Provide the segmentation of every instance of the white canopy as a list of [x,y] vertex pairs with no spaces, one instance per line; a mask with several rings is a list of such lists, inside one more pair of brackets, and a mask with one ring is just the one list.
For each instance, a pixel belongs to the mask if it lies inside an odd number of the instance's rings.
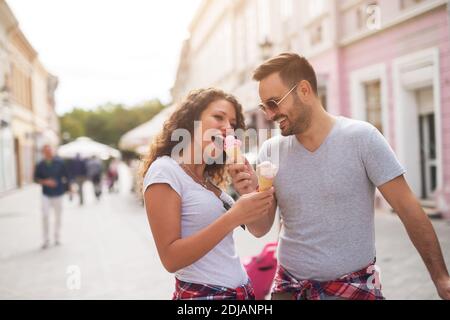
[[124,134],[119,141],[119,145],[120,149],[133,151],[140,152],[149,145],[154,136],[158,134],[162,128],[164,123],[176,109],[176,105],[172,105],[167,107],[160,112],[150,120],[131,130]]
[[104,144],[95,141],[87,137],[79,137],[74,141],[66,144],[59,147],[57,153],[60,157],[67,158],[74,158],[79,153],[81,157],[85,158],[93,156],[97,156],[101,159],[105,160],[111,157],[116,158],[120,158],[120,152],[116,149]]

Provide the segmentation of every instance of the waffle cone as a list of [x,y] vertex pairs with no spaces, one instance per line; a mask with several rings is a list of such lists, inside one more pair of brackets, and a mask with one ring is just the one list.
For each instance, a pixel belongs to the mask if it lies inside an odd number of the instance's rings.
[[271,188],[273,184],[273,180],[275,179],[270,179],[262,176],[258,176],[259,191],[262,192],[267,190]]

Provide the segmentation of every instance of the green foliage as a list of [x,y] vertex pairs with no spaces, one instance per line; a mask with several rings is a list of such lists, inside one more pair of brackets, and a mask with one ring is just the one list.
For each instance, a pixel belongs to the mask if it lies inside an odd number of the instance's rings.
[[151,119],[165,107],[157,100],[152,100],[132,107],[128,107],[121,104],[112,104],[110,103],[100,106],[93,110],[87,110],[80,108],[76,108],[60,117],[61,133],[65,143],[72,141],[81,136],[87,136],[94,140],[117,148],[120,137],[128,131]]

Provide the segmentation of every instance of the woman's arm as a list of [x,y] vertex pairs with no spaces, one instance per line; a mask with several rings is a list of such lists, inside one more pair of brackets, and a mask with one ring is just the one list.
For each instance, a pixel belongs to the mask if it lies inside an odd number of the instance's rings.
[[266,215],[259,220],[252,222],[254,223],[247,224],[247,227],[250,233],[257,238],[260,238],[266,235],[271,229],[274,223],[277,206],[277,202],[278,201],[274,200],[271,207],[270,208],[267,215]]
[[267,213],[272,201],[272,196],[273,190],[263,193],[249,195],[211,224],[195,234],[185,238],[181,238],[181,200],[178,194],[167,184],[152,184],[144,193],[147,215],[151,229],[161,261],[165,268],[172,273],[194,263],[205,255],[210,251],[231,232],[238,226],[260,218]]

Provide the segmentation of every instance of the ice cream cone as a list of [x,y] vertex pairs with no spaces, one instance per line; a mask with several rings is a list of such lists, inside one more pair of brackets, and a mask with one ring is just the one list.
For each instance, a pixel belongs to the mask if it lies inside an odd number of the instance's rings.
[[225,143],[224,147],[228,158],[227,162],[230,163],[244,163],[244,158],[241,153],[240,147],[242,143],[241,141],[230,135],[225,138]]
[[258,176],[258,181],[259,189],[257,189],[261,192],[263,192],[269,189],[273,186],[273,179],[266,178],[262,176]]
[[269,161],[265,161],[258,165],[257,168],[258,184],[259,186],[258,189],[260,193],[269,189],[273,186],[273,182],[277,173],[278,169],[276,166]]

